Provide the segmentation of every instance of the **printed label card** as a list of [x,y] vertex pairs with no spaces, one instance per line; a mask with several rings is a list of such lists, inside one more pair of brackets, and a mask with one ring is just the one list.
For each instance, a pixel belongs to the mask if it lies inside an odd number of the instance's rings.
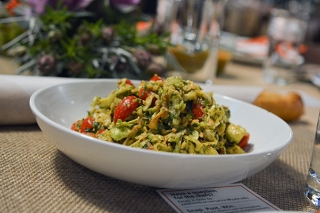
[[213,213],[217,212],[222,213],[235,213],[248,212],[271,211],[283,211],[255,193],[244,185],[242,184],[231,184],[233,185],[219,186],[207,188],[195,189],[162,189],[156,190],[166,202],[170,204],[177,212],[182,213]]

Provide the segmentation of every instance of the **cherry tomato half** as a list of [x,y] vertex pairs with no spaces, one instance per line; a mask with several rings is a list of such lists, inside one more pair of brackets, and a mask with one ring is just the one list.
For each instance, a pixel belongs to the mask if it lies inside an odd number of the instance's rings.
[[[141,88],[139,92],[139,96],[138,94],[139,98],[143,99],[141,100],[146,100],[148,96],[150,96],[153,92],[149,90],[145,90],[144,88]],[[154,97],[152,100],[152,105],[155,105],[155,103],[157,99]]]
[[204,113],[203,108],[205,107],[199,102],[195,102],[197,103],[194,103],[192,107],[192,111],[194,119],[201,119]]
[[139,98],[141,98],[142,100],[146,100],[146,99],[152,92],[150,90],[146,90],[143,88],[141,88],[139,92],[139,96],[138,94]]
[[157,75],[155,74],[154,76],[149,79],[149,81],[160,81],[158,80],[162,81],[163,79]]
[[81,125],[80,132],[86,132],[90,131],[93,127],[93,124],[94,122],[92,117],[89,117],[85,118]]
[[135,110],[139,105],[139,103],[137,97],[133,96],[127,96],[119,103],[115,110],[114,115],[114,123],[116,123],[118,119],[124,120],[130,116]]
[[238,146],[242,148],[243,149],[248,145],[249,137],[250,139],[250,135],[251,134],[247,133],[245,135],[238,144]]
[[131,80],[127,79],[126,79],[125,83],[129,85],[134,85]]

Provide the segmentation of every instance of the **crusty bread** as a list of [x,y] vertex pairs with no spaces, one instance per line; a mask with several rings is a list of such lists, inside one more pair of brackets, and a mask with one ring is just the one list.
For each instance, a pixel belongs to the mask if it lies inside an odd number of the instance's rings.
[[253,103],[255,105],[265,109],[273,113],[281,118],[286,121],[291,122],[289,121],[294,121],[300,118],[300,117],[304,112],[304,105],[301,97],[298,93],[294,92],[289,92],[285,94],[281,94],[276,92],[270,91],[262,91],[257,97]]

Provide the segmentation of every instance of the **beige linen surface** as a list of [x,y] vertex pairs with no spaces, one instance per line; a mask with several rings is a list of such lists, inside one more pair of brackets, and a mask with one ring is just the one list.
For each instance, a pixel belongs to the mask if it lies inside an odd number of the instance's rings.
[[[45,137],[36,125],[26,126],[4,126],[0,128],[1,163],[0,168],[0,212],[175,212],[156,192],[156,188],[128,183],[98,174],[76,163],[55,148],[49,139]],[[308,109],[308,113],[298,122],[290,124],[294,134],[293,141],[277,160],[261,172],[246,179],[241,182],[267,200],[283,210],[310,211],[316,209],[304,198],[304,185],[310,158],[318,109]]]
[[[156,192],[156,188],[132,184],[101,175],[86,168],[76,163],[57,150],[50,140],[45,137],[37,125],[0,125],[0,212],[138,212],[175,212]],[[317,209],[304,198],[305,181],[310,160],[317,119],[319,112],[319,107],[307,107],[305,113],[300,120],[289,124],[293,131],[293,139],[291,143],[275,162],[259,173],[240,182],[273,204],[286,211],[312,211]],[[260,68],[235,64],[229,64],[226,73],[215,81],[217,85],[242,85],[261,86],[272,89],[292,89],[302,91],[319,99],[320,95],[318,88],[306,83],[297,83],[284,87],[266,84],[262,82]]]

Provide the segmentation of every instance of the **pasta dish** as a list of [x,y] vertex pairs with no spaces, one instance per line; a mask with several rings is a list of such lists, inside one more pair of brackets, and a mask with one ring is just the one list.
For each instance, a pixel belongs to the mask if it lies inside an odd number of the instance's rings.
[[248,143],[250,135],[244,127],[230,122],[231,113],[228,106],[219,105],[215,100],[213,96],[213,92],[206,92],[202,90],[200,86],[191,81],[182,79],[181,77],[170,77],[163,79],[156,75],[147,81],[141,81],[138,85],[134,85],[129,79],[124,78],[119,80],[117,87],[106,97],[94,97],[89,110],[87,117],[80,119],[72,124],[72,130],[95,137],[104,141],[117,143],[133,147],[158,151],[193,154],[209,154],[213,155],[222,154],[236,154],[245,153],[244,149]]

